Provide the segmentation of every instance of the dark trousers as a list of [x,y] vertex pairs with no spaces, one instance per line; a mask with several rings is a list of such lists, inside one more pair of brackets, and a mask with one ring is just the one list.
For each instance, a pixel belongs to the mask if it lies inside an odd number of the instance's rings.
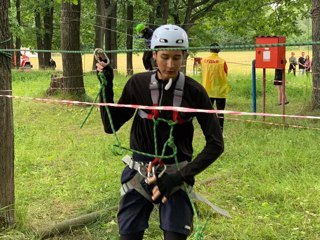
[[153,70],[152,57],[152,51],[146,51],[145,53],[144,51],[143,58],[143,64],[146,70]]
[[295,77],[296,75],[296,66],[294,64],[290,64],[289,66],[288,73],[292,72],[290,71],[292,70]]
[[[216,102],[217,111],[218,110],[224,110],[226,105],[226,99],[224,98],[210,98],[212,104],[214,107],[214,102]],[[219,114],[221,113],[217,114],[218,116],[218,118],[221,130],[223,131],[224,123],[224,114]]]

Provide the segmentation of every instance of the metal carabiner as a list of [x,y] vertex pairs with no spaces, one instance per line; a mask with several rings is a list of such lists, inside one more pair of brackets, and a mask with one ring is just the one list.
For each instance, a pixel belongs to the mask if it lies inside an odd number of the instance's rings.
[[167,168],[165,164],[163,164],[162,168],[163,166],[163,170],[158,174],[158,178],[162,177],[162,176],[166,171]]
[[94,51],[94,56],[97,62],[100,62],[106,59],[107,60],[106,64],[108,65],[110,62],[110,61],[107,55],[104,51],[104,50],[100,48],[96,48]]

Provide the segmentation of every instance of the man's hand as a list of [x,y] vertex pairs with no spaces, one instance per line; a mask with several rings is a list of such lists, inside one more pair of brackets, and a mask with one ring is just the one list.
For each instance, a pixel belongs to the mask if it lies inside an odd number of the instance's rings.
[[104,67],[108,66],[106,65],[108,64],[102,61],[101,61],[97,63],[96,62],[96,67],[97,71],[102,72],[104,68]]
[[169,197],[174,189],[175,188],[183,183],[183,179],[180,173],[181,172],[178,172],[174,174],[165,174],[160,178],[156,178],[154,175],[152,178],[148,178],[147,181],[148,184],[156,184],[152,191],[152,200],[154,201],[161,197],[162,195],[162,203],[166,203],[167,201],[167,197]]

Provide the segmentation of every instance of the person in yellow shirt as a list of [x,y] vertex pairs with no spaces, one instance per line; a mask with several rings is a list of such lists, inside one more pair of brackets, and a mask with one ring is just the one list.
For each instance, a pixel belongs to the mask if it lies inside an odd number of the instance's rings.
[[[202,59],[201,63],[202,69],[202,84],[206,90],[209,96],[213,106],[216,101],[216,106],[218,110],[224,110],[226,105],[226,100],[229,89],[227,80],[228,70],[227,64],[225,60],[218,56],[218,54],[220,51],[219,45],[217,43],[213,43],[210,47],[211,54],[207,57]],[[218,114],[220,126],[222,131],[224,126],[224,114]]]

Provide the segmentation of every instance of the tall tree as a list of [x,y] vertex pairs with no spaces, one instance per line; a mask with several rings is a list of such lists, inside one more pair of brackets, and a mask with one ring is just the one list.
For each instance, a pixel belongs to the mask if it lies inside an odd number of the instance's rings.
[[[320,109],[320,56],[320,45],[314,45],[312,46],[313,56],[313,64],[312,69],[313,75],[312,73],[313,79],[312,104],[313,109]],[[320,1],[318,0],[313,0],[312,10],[311,15],[312,13],[312,40],[315,41],[320,41]]]
[[149,8],[149,14],[148,18],[149,16],[148,24],[149,22],[149,27],[154,28],[155,19],[156,13],[155,15],[156,11],[155,4],[155,0],[148,0]]
[[61,51],[67,51],[62,53],[63,70],[64,86],[66,92],[73,94],[84,94],[85,92],[83,78],[82,58],[80,52],[80,27],[81,5],[81,0],[78,0],[77,4],[67,1],[63,2],[61,6]]
[[159,24],[159,25],[166,24],[168,20],[169,14],[169,7],[170,3],[169,0],[158,0],[156,10],[155,8],[156,13],[157,21]]
[[[114,11],[112,11],[111,18],[111,28],[110,32],[111,36],[111,46],[110,50],[116,50],[118,49],[118,45],[117,38],[118,40],[117,28],[118,30],[117,23],[117,4],[115,4]],[[117,61],[117,52],[112,52],[111,55],[111,59],[110,59],[112,63],[113,68],[116,69],[118,68]]]
[[[37,9],[35,12],[35,21],[36,31],[35,29],[36,37],[37,49],[39,50],[43,50],[44,48],[42,38],[42,32],[43,28],[42,26],[41,15],[39,11]],[[38,56],[39,68],[41,69],[45,68],[44,55],[45,54],[41,51],[42,52],[38,52]]]
[[45,3],[46,5],[43,10],[43,18],[44,28],[43,45],[45,50],[49,50],[45,52],[44,53],[44,62],[46,67],[49,67],[49,61],[51,57],[51,53],[50,51],[52,48],[53,28],[53,22],[54,6],[53,8],[54,1],[52,0],[46,0]]
[[[96,8],[95,27],[95,38],[94,47],[97,48],[103,48],[104,36],[104,30],[103,30],[105,25],[104,16],[104,0],[96,0]],[[92,70],[95,70],[95,66],[96,62],[95,58],[93,58],[93,63]]]
[[[212,11],[215,6],[224,2],[228,2],[230,0],[215,0],[211,1],[205,0],[200,1],[194,0],[186,0],[188,1],[180,0],[176,0],[172,2],[173,5],[174,6],[170,7],[170,15],[173,17],[175,24],[180,25],[188,32],[195,22],[196,21],[203,18],[207,14]],[[167,8],[163,8],[164,11]],[[164,12],[163,15],[165,15]]]
[[49,61],[51,57],[51,53],[53,32],[53,15],[54,11],[53,4],[54,4],[53,0],[47,0],[36,3],[35,13],[35,17],[36,35],[37,49],[42,50],[48,50],[50,51],[41,52],[38,53],[38,59],[40,68],[44,68],[49,67]]
[[[4,97],[0,97],[0,228],[9,226],[13,224],[15,220],[14,211],[14,203],[15,199],[14,190],[14,139],[13,116],[12,98]],[[11,71],[11,60],[7,53],[8,52],[0,52],[0,94],[5,95],[11,95],[12,86]],[[10,39],[8,11],[9,5],[10,4],[9,0],[2,0],[0,3],[0,49],[10,49]]]
[[[105,38],[105,50],[116,50],[117,48],[117,20],[116,22],[117,13],[116,15],[117,9],[117,2],[114,0],[104,0],[105,4],[105,10],[106,12],[105,17],[106,21]],[[117,53],[108,53],[108,57],[109,57],[111,62],[111,66],[115,69],[117,69]]]
[[[16,37],[15,48],[19,50],[14,54],[16,54],[15,65],[16,63],[16,68],[18,68],[20,67],[21,55],[20,49],[21,47],[21,39],[19,35]],[[16,17],[17,23],[20,28],[21,25],[21,12],[20,7],[21,5],[20,0],[16,0]]]
[[[228,0],[212,0],[214,1],[204,0],[199,1],[197,0],[175,0],[171,2],[171,8],[169,5],[171,1],[164,1],[163,6],[161,3],[162,17],[164,22],[167,22],[168,16],[167,12],[169,12],[171,17],[173,18],[175,24],[180,25],[188,33],[195,23],[195,22],[200,20],[204,18],[207,14],[211,12],[216,5],[230,1]],[[186,70],[186,58],[183,63],[182,71],[185,72]]]
[[[127,4],[127,18],[128,22],[127,27],[127,43],[126,45],[127,49],[132,49],[133,47],[133,15],[134,11],[133,6],[129,1]],[[127,52],[127,75],[132,75],[133,73],[132,54],[131,50],[130,52]]]

